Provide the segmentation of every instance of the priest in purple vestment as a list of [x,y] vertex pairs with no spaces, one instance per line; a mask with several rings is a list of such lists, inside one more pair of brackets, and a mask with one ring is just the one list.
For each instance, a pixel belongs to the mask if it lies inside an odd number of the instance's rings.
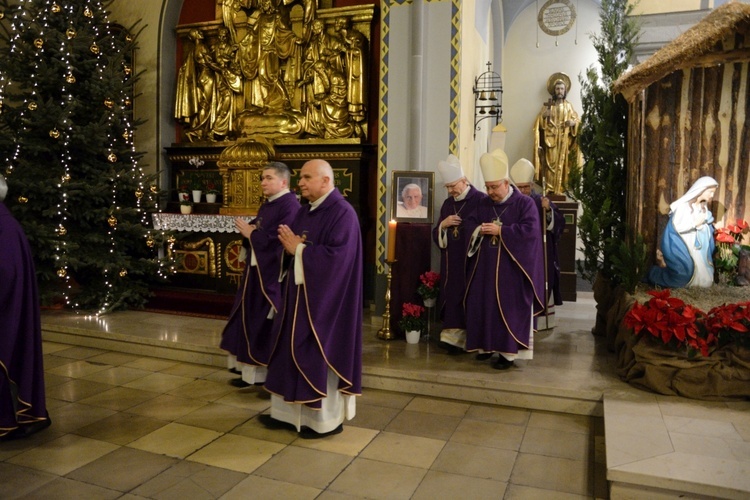
[[51,423],[46,407],[40,313],[35,268],[30,247],[22,228],[3,202],[9,188],[4,177],[0,175],[0,370],[0,441],[21,438],[48,427]]
[[244,238],[243,245],[246,249],[246,265],[231,313],[222,335],[220,347],[228,352],[228,368],[242,376],[230,381],[233,386],[242,387],[265,382],[268,362],[275,342],[273,334],[273,319],[281,308],[281,286],[278,279],[282,253],[282,247],[278,237],[279,224],[290,224],[300,207],[296,195],[289,190],[291,174],[287,165],[279,162],[271,162],[262,170],[261,189],[267,201],[261,205],[257,215],[250,224],[240,217],[235,220],[235,226]]
[[549,198],[534,191],[534,180],[535,172],[534,165],[527,159],[521,157],[511,168],[511,178],[514,184],[522,194],[532,197],[536,205],[542,224],[546,231],[543,235],[546,263],[545,286],[547,305],[543,313],[537,317],[537,330],[550,329],[556,327],[554,307],[563,303],[560,287],[560,267],[558,253],[558,242],[565,226],[565,220],[564,216],[553,202]]
[[544,277],[541,224],[534,201],[513,188],[510,182],[507,156],[501,149],[481,156],[480,164],[489,197],[480,201],[474,213],[468,217],[467,226],[473,229],[468,252],[467,289],[465,299],[467,331],[466,350],[500,354],[491,366],[501,370],[510,368],[516,359],[531,359],[533,352],[533,317],[543,311]]
[[438,163],[438,169],[449,196],[442,205],[438,222],[432,233],[433,240],[440,249],[441,257],[440,269],[441,281],[438,309],[442,324],[442,330],[440,334],[440,345],[447,350],[449,354],[459,354],[465,352],[466,327],[463,301],[465,293],[466,261],[468,245],[471,234],[463,223],[465,217],[474,211],[479,201],[488,195],[473,187],[466,178],[458,158],[450,154],[447,159]]
[[325,160],[311,160],[303,165],[300,175],[299,186],[301,193],[310,203],[302,207],[291,225],[279,227],[279,237],[287,257],[282,268],[286,275],[282,284],[283,304],[278,323],[278,340],[271,357],[265,387],[272,395],[271,415],[260,415],[259,420],[268,427],[293,426],[302,438],[317,438],[342,432],[344,420],[353,418],[355,413],[355,396],[361,394],[362,290],[362,251],[360,229],[356,212],[334,185],[333,169]]

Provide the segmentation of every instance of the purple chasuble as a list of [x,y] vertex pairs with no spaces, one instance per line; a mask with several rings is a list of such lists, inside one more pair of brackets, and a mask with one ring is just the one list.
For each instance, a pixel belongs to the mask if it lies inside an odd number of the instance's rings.
[[[438,305],[443,329],[465,329],[465,319],[463,303],[466,281],[466,256],[471,234],[464,223],[447,229],[447,248],[440,248],[441,256],[440,271],[441,275],[440,292]],[[438,222],[432,233],[433,241],[439,246],[440,223],[449,216],[456,215],[465,219],[475,211],[478,201],[488,196],[470,185],[469,191],[462,201],[457,201],[452,197],[447,198],[442,205]]]
[[40,314],[35,268],[29,244],[21,227],[4,204],[0,202],[0,287],[0,365],[0,436],[32,424],[48,420],[45,395]]
[[[268,318],[272,307],[277,314],[281,307],[281,287],[278,278],[283,248],[278,238],[278,226],[290,224],[301,207],[294,193],[289,192],[272,201],[268,201],[261,206],[252,224],[256,226],[250,237],[248,254],[241,284],[235,299],[234,305],[222,335],[221,347],[237,357],[238,361],[247,364],[266,366],[275,342],[273,335],[273,319]],[[255,253],[257,266],[250,266],[250,251]]]
[[528,349],[532,324],[532,307],[535,316],[543,311],[544,275],[540,219],[533,199],[515,190],[505,202],[494,202],[488,197],[480,201],[475,211],[467,222],[472,231],[481,224],[499,219],[502,223],[500,237],[482,236],[478,250],[468,260],[467,290],[465,300],[467,330],[466,351],[481,349],[485,351],[515,354],[521,349]]
[[362,253],[360,229],[356,212],[338,190],[334,190],[316,209],[310,211],[310,206],[302,206],[290,228],[296,235],[305,236],[305,248],[301,255],[305,283],[297,286],[294,279],[294,259],[287,259],[287,274],[282,285],[284,300],[279,320],[275,323],[278,339],[270,360],[265,388],[288,402],[303,403],[312,408],[320,408],[322,399],[327,396],[327,380],[329,368],[339,377],[338,390],[345,394],[361,394],[362,290]]
[[[548,294],[554,297],[554,305],[560,305],[563,303],[560,288],[560,269],[558,253],[558,243],[565,225],[565,219],[563,214],[559,211],[554,203],[550,201],[550,206],[554,223],[552,230],[547,230],[546,235],[546,246],[547,286]],[[536,193],[532,193],[531,196],[535,201],[542,225],[545,229],[548,225],[545,218],[544,220],[543,208],[541,204],[542,196]]]

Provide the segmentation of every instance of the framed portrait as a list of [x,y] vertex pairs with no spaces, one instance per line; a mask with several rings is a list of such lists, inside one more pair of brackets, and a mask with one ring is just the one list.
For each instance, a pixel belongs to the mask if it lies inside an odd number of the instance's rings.
[[391,219],[402,222],[427,223],[431,224],[433,219],[433,204],[434,172],[408,171],[392,171],[391,196],[392,204]]

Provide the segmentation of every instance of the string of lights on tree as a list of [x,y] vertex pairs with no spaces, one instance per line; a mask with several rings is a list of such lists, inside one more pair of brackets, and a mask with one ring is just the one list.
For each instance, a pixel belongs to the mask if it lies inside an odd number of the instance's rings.
[[132,32],[110,23],[102,2],[91,0],[20,0],[9,6],[8,0],[0,0],[0,19],[7,15],[7,63],[0,67],[0,135],[9,136],[0,141],[9,187],[10,207],[28,234],[43,279],[46,275],[45,263],[55,267],[48,273],[59,281],[50,284],[68,308],[104,313],[117,308],[142,305],[148,293],[146,282],[166,279],[173,271],[173,265],[156,255],[161,243],[174,244],[172,235],[150,229],[150,212],[159,209],[155,176],[146,174],[139,161],[142,154],[135,150],[134,135],[138,122],[131,117],[134,79],[131,57],[136,44]]

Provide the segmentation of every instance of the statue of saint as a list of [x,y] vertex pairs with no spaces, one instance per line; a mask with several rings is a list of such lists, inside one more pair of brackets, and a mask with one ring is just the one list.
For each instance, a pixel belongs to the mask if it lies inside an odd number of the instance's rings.
[[185,136],[191,142],[210,139],[210,129],[212,125],[212,107],[214,103],[215,76],[211,65],[212,59],[209,48],[203,43],[204,35],[199,29],[192,29],[189,34],[189,39],[193,43],[187,47],[185,60],[178,73],[175,104],[175,117],[178,121],[182,122],[186,129]]
[[534,148],[534,158],[537,178],[540,184],[546,184],[548,190],[556,194],[561,194],[565,191],[570,168],[569,161],[572,152],[577,150],[576,139],[580,122],[578,115],[566,98],[570,85],[570,79],[565,73],[555,73],[548,79],[547,89],[551,96],[550,100],[544,104],[534,124],[535,143]]
[[242,82],[239,72],[235,67],[235,55],[238,47],[229,41],[230,33],[226,27],[219,27],[218,32],[218,41],[214,44],[212,57],[208,64],[214,71],[215,92],[213,110],[213,118],[210,130],[215,137],[224,138],[233,133],[233,121],[236,113],[235,94],[240,94],[242,90]]
[[334,23],[335,31],[346,44],[344,71],[347,79],[347,100],[349,104],[349,112],[353,119],[362,122],[365,118],[367,99],[367,49],[368,45],[366,37],[361,33],[351,27],[351,19],[344,17],[338,17]]
[[245,81],[245,107],[263,110],[278,111],[291,109],[291,102],[282,78],[283,62],[298,53],[301,41],[284,22],[281,14],[270,0],[261,0],[260,9],[253,12],[248,20],[248,32],[240,44],[240,65]]
[[333,68],[324,60],[319,60],[306,72],[305,79],[299,84],[304,85],[312,85],[315,90],[316,102],[308,105],[306,116],[306,131],[313,135],[328,139],[359,137],[363,135],[361,127],[350,115],[346,98],[347,90],[346,79],[342,73]]

